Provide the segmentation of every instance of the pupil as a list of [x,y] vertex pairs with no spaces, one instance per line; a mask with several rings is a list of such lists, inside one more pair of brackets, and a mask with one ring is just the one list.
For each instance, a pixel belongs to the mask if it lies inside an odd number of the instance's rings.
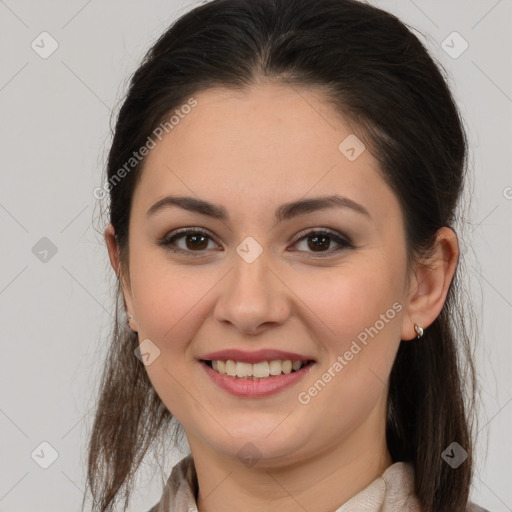
[[[320,235],[322,236],[313,236],[309,238],[313,240],[317,240],[321,239],[325,241],[322,243],[317,244],[316,242],[312,244],[310,244],[310,248],[314,250],[320,248],[328,248],[329,244],[328,239],[330,238],[324,235]],[[327,243],[324,242],[327,241]]]
[[[204,240],[206,240],[206,237],[203,235],[190,235],[187,237],[187,241],[189,241],[192,239],[202,238],[203,239],[203,243],[204,245]],[[203,247],[199,241],[199,244],[193,241],[193,247],[198,248],[205,248],[207,245]]]

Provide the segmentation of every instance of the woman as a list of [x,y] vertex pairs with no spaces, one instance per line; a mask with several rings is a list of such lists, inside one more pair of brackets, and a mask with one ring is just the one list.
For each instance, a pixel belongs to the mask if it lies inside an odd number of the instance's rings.
[[[128,323],[116,322],[89,447],[88,481],[97,511],[110,510],[122,489],[127,505],[134,475],[148,449],[159,439],[169,443],[168,429],[174,417],[185,434],[192,453],[173,468],[161,499],[150,512],[259,510],[294,511],[477,511],[468,499],[473,467],[472,420],[475,382],[471,358],[460,372],[470,348],[459,300],[459,248],[454,226],[466,168],[466,139],[459,113],[440,71],[417,38],[395,16],[355,0],[216,0],[200,5],[178,20],[155,44],[131,80],[130,89],[119,114],[108,162],[109,222],[104,234]],[[467,397],[462,393],[466,383],[472,391]]]

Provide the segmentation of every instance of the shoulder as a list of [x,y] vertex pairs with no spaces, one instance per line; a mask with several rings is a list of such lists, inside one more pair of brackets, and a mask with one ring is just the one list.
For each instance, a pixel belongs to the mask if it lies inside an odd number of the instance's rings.
[[[399,497],[408,499],[406,508],[401,509],[410,511],[420,511],[421,509],[419,501],[413,491],[414,484],[414,470],[412,464],[405,462],[396,462],[385,471],[381,478],[385,481],[386,493],[391,498],[395,499]],[[492,512],[482,507],[470,501],[465,512]],[[389,503],[385,503],[389,506],[383,510],[397,510],[397,502]],[[403,507],[402,502],[399,507]]]
[[182,459],[174,466],[166,483],[161,497],[158,503],[154,504],[147,512],[156,512],[185,511],[196,510],[196,498],[198,490],[197,476],[192,456],[188,455]]

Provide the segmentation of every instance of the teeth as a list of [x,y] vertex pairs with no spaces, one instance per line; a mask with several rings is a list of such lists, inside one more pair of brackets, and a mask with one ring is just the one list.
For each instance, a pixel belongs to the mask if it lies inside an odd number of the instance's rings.
[[215,360],[211,362],[213,370],[222,374],[226,374],[233,377],[244,378],[266,378],[270,376],[276,376],[282,373],[289,374],[293,371],[297,371],[306,364],[300,361],[282,360],[277,360],[265,361],[253,364],[244,362],[238,362],[231,360],[224,361],[220,360]]
[[292,369],[292,361],[288,360],[286,360],[281,363],[282,368],[282,372],[286,374],[287,374],[291,373]]
[[236,362],[232,360],[227,360],[225,366],[225,371],[227,375],[232,376],[236,376]]
[[240,378],[252,376],[252,364],[244,362],[237,362],[236,365],[236,376]]
[[280,375],[282,370],[282,365],[281,361],[277,360],[270,361],[269,368],[270,375]]
[[265,378],[269,376],[269,363],[265,361],[266,362],[262,362],[258,363],[252,365],[252,374],[254,377],[261,378]]

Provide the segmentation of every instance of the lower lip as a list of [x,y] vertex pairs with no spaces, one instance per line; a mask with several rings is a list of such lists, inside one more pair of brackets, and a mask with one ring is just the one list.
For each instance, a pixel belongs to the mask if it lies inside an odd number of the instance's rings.
[[253,398],[269,396],[293,385],[299,381],[311,370],[315,363],[311,363],[297,371],[289,374],[283,374],[262,379],[256,380],[233,377],[218,372],[209,367],[205,362],[201,361],[201,364],[214,383],[224,390],[236,396],[248,397]]

